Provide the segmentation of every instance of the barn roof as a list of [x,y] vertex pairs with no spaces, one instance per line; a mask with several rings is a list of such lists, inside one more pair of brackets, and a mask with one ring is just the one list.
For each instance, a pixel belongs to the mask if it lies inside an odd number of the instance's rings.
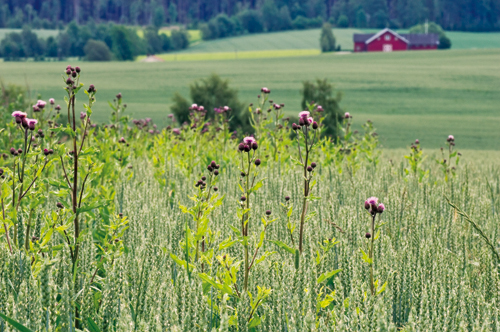
[[400,34],[404,37],[409,40],[409,45],[435,45],[439,44],[439,35],[437,34]]
[[374,40],[385,33],[385,32],[389,32],[395,36],[399,38],[411,46],[416,45],[435,45],[439,43],[439,35],[435,34],[399,34],[387,28],[382,30],[376,34],[354,34],[353,37],[354,42],[363,43],[367,44]]

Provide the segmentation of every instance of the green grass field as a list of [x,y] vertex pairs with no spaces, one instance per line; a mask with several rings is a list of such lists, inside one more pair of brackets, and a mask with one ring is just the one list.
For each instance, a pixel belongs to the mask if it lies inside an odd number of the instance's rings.
[[[424,148],[440,148],[448,134],[454,134],[458,148],[486,150],[490,149],[499,150],[500,133],[498,126],[500,119],[500,50],[450,50],[452,51],[405,52],[386,54],[354,54],[340,55],[334,54],[298,57],[215,61],[184,61],[157,63],[78,63],[83,69],[83,83],[96,85],[99,91],[96,113],[97,120],[104,120],[109,114],[107,103],[118,92],[122,92],[129,111],[136,117],[151,117],[161,123],[170,112],[169,107],[173,93],[177,91],[187,96],[189,83],[215,72],[230,80],[231,85],[239,90],[240,100],[254,103],[261,87],[266,86],[272,90],[272,100],[286,103],[286,110],[292,114],[300,111],[300,90],[302,81],[327,77],[343,94],[342,107],[353,114],[356,126],[370,118],[375,123],[385,148],[401,148],[409,145],[414,139],[419,138]],[[57,79],[67,63],[0,63],[1,80],[22,85],[27,81],[33,94],[40,93],[47,99],[53,96],[61,105],[64,94],[62,82]]]
[[[309,30],[299,30],[271,33],[240,36],[209,41],[204,41],[192,46],[183,52],[194,53],[228,52],[243,51],[274,50],[303,49],[318,49],[319,45],[320,29],[313,29]],[[453,49],[467,49],[500,48],[500,33],[480,33],[458,32],[446,32],[451,40]],[[376,30],[342,29],[334,29],[334,33],[337,43],[344,50],[353,50],[353,39],[352,37],[354,33],[364,33],[378,31]]]

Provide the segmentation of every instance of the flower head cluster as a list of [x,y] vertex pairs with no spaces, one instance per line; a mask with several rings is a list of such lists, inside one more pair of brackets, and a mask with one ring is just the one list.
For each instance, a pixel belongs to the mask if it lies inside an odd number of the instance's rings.
[[67,76],[66,83],[67,85],[73,89],[76,89],[76,86],[74,85],[75,81],[81,70],[77,65],[77,67],[73,67],[70,65],[69,64],[66,68],[65,72]]
[[25,129],[29,128],[31,131],[35,130],[35,127],[38,122],[36,119],[31,119],[27,118],[27,114],[23,112],[19,111],[16,111],[12,113],[13,118],[14,117],[17,124],[21,124]]
[[310,116],[310,112],[306,111],[303,111],[299,113],[299,123],[298,125],[294,123],[292,124],[292,128],[293,130],[297,130],[301,128],[302,127],[308,127],[312,125],[313,130],[318,128],[318,123]]
[[[34,105],[33,106],[33,110],[34,112],[38,112],[42,111],[45,107],[47,103],[46,102],[42,100],[38,100],[36,104]],[[50,100],[53,101],[53,99]]]
[[383,213],[385,209],[385,207],[383,203],[378,204],[378,198],[376,197],[370,197],[365,201],[364,206],[366,210],[370,210],[370,212],[373,216],[374,215],[377,213]]
[[266,87],[262,87],[264,88],[261,88],[261,92],[265,94],[270,94],[271,92],[271,90]]
[[212,173],[216,176],[219,175],[219,170],[220,166],[218,163],[217,165],[215,161],[213,161],[207,166],[207,170],[210,172],[214,172]]
[[345,112],[344,117],[344,119],[348,120],[348,119],[352,118],[352,114],[351,116],[349,112]]
[[258,149],[258,145],[257,142],[254,137],[248,136],[243,139],[243,142],[239,144],[238,149],[241,153],[242,152],[244,151],[248,153],[249,152],[252,150],[256,150]]
[[214,107],[214,112],[218,114],[222,114],[227,113],[231,111],[231,108],[227,106],[223,106],[225,107],[215,108]]

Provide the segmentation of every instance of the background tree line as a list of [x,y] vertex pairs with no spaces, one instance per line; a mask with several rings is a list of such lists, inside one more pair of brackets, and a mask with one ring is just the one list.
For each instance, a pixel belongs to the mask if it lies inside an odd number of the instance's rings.
[[92,21],[84,25],[79,25],[72,21],[67,25],[66,29],[60,31],[57,37],[40,38],[25,25],[21,33],[14,32],[7,34],[5,38],[0,41],[0,56],[7,60],[20,60],[24,58],[33,58],[38,61],[47,58],[54,58],[63,59],[67,57],[77,57],[92,61],[105,61],[116,60],[121,61],[132,60],[139,55],[160,53],[187,48],[189,44],[188,33],[183,30],[172,30],[169,37],[163,33],[159,33],[157,27],[149,27],[144,30],[143,38],[139,37],[137,30],[123,25],[117,25],[112,22],[96,24]]
[[[272,31],[301,27],[315,24],[313,20],[327,21],[338,26],[367,27],[378,28],[388,26],[395,28],[406,28],[429,20],[437,23],[447,30],[486,31],[500,30],[500,0],[315,0],[42,0],[0,0],[0,27],[21,28],[25,23],[34,28],[58,28],[72,21],[82,25],[89,21],[102,22],[112,22],[130,25],[142,25],[183,24],[196,29],[200,23],[209,23],[208,29],[213,29],[213,20],[225,21],[237,31],[258,32],[251,30]],[[225,34],[219,30],[217,34]]]

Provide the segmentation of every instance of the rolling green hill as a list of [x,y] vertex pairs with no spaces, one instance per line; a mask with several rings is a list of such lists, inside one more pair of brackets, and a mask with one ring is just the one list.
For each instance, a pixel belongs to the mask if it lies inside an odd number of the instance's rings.
[[[193,45],[183,52],[196,52],[201,53],[224,52],[247,51],[270,50],[309,49],[319,49],[319,45],[320,29],[313,29],[309,30],[301,30],[240,36],[209,41],[203,41]],[[453,49],[469,49],[500,48],[500,33],[446,32],[451,40]],[[353,39],[352,37],[354,33],[365,33],[379,31],[377,30],[341,29],[334,29],[334,33],[337,43],[344,50],[353,50]]]
[[[412,140],[419,138],[425,148],[439,148],[448,134],[455,134],[458,147],[483,150],[492,149],[500,150],[500,133],[498,126],[500,119],[500,50],[452,50],[444,51],[395,52],[390,54],[372,53],[339,55],[335,54],[282,58],[229,60],[150,63],[131,62],[93,63],[80,62],[83,72],[82,81],[86,84],[95,84],[98,90],[98,101],[95,114],[97,120],[107,118],[109,113],[108,100],[112,100],[116,92],[122,92],[130,113],[137,117],[151,117],[161,123],[170,112],[169,107],[173,93],[178,91],[186,96],[190,82],[215,72],[230,80],[231,85],[239,90],[240,100],[250,103],[255,101],[261,87],[266,86],[271,89],[273,100],[286,103],[286,110],[293,115],[300,111],[300,90],[302,81],[327,77],[343,94],[342,107],[353,114],[357,126],[368,119],[373,120],[385,147],[395,148],[407,146]],[[5,82],[21,84],[29,83],[34,99],[39,92],[46,99],[53,97],[62,105],[64,94],[62,81],[58,79],[67,63],[29,63],[0,63],[0,78]]]

